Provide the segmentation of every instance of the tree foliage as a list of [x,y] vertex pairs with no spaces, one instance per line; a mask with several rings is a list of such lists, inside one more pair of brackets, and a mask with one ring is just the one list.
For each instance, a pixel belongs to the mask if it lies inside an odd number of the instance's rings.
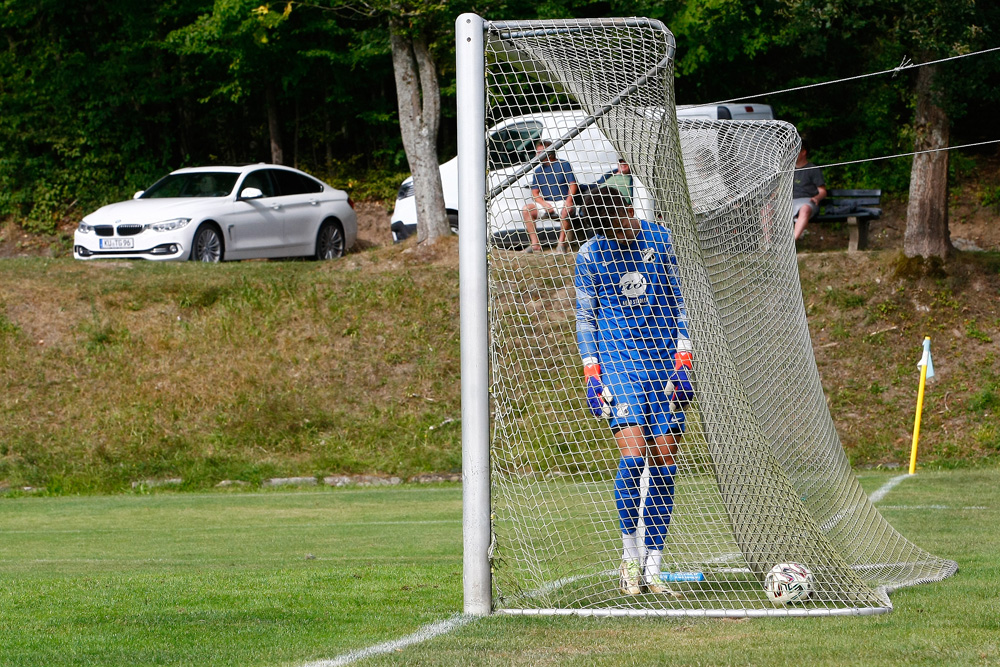
[[267,111],[268,84],[272,86],[285,162],[329,175],[382,168],[398,172],[405,169],[397,128],[387,32],[380,23],[355,16],[349,19],[305,8],[285,14],[286,4],[267,6],[239,0],[177,0],[141,5],[120,0],[97,3],[63,3],[52,0],[2,0],[0,10],[0,215],[13,215],[31,229],[50,232],[59,217],[130,195],[167,171],[196,164],[269,161],[273,158]]
[[[196,164],[281,160],[343,184],[358,186],[360,177],[391,183],[408,170],[400,134],[387,13],[359,11],[357,1],[167,0],[145,4],[115,0],[93,3],[65,3],[54,0],[0,0],[0,216],[12,215],[30,230],[51,231],[58,220],[129,195],[169,170]],[[453,21],[462,11],[475,11],[494,19],[643,15],[662,19],[678,36],[677,99],[683,104],[758,97],[811,137],[815,161],[828,164],[911,151],[915,141],[916,69],[779,95],[768,92],[889,69],[905,61],[918,62],[999,45],[1000,4],[955,0],[507,0],[442,0],[410,6],[426,10],[414,24],[408,12],[405,30],[420,29],[440,82],[442,123],[437,144],[440,160],[455,154]],[[994,124],[987,122],[1000,99],[1000,56],[992,54],[939,64],[936,91],[949,120],[952,145],[997,138]],[[909,188],[911,160],[897,159],[829,169],[826,177],[836,187],[882,187],[887,193],[905,195]],[[390,0],[370,0],[369,5],[392,9]]]

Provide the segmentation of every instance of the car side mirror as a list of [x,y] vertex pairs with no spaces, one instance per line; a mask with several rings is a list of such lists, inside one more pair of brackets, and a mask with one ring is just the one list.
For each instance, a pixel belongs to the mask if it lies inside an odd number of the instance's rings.
[[140,190],[140,191],[135,192],[132,198],[134,199],[138,199],[139,198],[144,194],[144,190]]
[[263,193],[260,189],[253,187],[247,187],[242,190],[240,194],[240,199],[247,200],[252,199],[263,198]]

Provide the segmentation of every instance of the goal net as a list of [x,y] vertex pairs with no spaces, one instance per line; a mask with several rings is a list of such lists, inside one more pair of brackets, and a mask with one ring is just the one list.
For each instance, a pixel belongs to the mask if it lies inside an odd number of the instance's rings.
[[[489,407],[491,608],[507,613],[642,615],[811,615],[877,613],[892,609],[887,595],[895,588],[948,577],[958,566],[923,551],[901,536],[875,509],[853,475],[828,411],[812,351],[792,238],[791,177],[800,138],[785,122],[677,120],[672,86],[674,39],[659,22],[643,19],[598,19],[577,21],[483,22],[483,77],[460,78],[459,86],[479,86],[478,99],[485,99],[485,125],[471,130],[486,139],[485,159],[474,165],[462,156],[461,171],[481,181],[485,201],[462,203],[462,212],[485,207],[485,251],[488,319]],[[682,406],[683,434],[670,427],[678,442],[670,487],[650,472],[653,459],[645,455],[634,508],[636,547],[643,554],[654,532],[661,539],[659,578],[672,593],[624,592],[619,576],[624,556],[620,448],[607,419],[593,417],[585,388],[578,334],[580,267],[607,234],[586,203],[601,180],[627,200],[650,234],[668,240],[676,265],[659,253],[642,259],[668,265],[632,267],[634,272],[652,271],[680,288],[675,321],[684,321],[692,353],[693,400]],[[570,164],[579,191],[566,221],[573,234],[560,244],[563,219],[541,202],[529,213],[533,173],[549,150]],[[812,593],[804,602],[773,606],[762,585],[769,570],[778,563],[803,563],[813,575]],[[677,329],[645,330],[675,338],[660,347],[671,352],[680,344]],[[533,220],[541,252],[524,252],[537,240],[527,233],[525,215]],[[617,411],[615,424],[632,423]],[[536,155],[539,140],[553,142]]]

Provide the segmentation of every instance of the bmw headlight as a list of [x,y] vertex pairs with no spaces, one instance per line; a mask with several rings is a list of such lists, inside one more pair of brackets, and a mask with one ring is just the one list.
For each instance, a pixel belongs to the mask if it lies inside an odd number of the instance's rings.
[[95,228],[94,226],[81,221],[78,226],[77,231],[81,233],[92,233]]
[[181,229],[189,224],[191,219],[187,218],[176,218],[155,223],[149,224],[148,228],[157,232],[166,232]]

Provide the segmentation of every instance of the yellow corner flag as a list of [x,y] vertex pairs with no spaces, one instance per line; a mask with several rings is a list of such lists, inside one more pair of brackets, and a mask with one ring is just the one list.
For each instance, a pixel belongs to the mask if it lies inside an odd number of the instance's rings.
[[923,344],[923,353],[917,367],[921,369],[915,420],[911,450],[909,473],[911,475],[915,474],[916,462],[924,394],[926,379],[934,376],[933,365],[930,348],[930,337],[925,337]]

